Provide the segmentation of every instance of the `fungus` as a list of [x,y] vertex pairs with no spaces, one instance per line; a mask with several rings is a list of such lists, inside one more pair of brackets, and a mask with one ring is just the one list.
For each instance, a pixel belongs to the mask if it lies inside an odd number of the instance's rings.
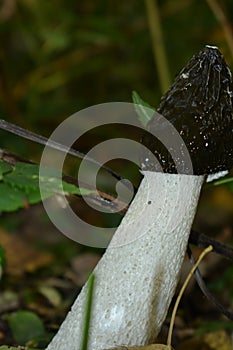
[[[162,173],[148,151],[143,156],[142,168],[144,176],[136,194],[104,255],[95,268],[95,287],[89,337],[89,349],[98,350],[122,346],[143,346],[153,342],[160,330],[176,288],[192,224],[197,207],[200,193],[206,175],[228,170],[232,167],[233,131],[231,73],[217,47],[206,46],[198,55],[194,56],[178,76],[168,92],[162,98],[157,111],[171,122],[179,133],[189,151],[192,161],[193,171],[185,164],[180,164],[180,169],[178,174],[176,165],[180,160],[177,153],[171,157],[169,151],[158,140],[154,140],[148,132],[143,139],[143,143],[155,154],[163,169]],[[88,289],[86,284],[77,298],[58,332],[48,346],[46,350],[80,349],[82,337],[86,300]],[[147,126],[149,131],[156,127],[156,121],[153,117]],[[126,234],[131,243],[124,244]],[[161,132],[166,133],[166,128],[161,125]]]

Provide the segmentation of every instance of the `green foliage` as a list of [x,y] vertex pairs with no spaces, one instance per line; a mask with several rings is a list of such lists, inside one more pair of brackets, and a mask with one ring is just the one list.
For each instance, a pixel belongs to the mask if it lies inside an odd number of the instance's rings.
[[24,345],[30,340],[34,338],[42,338],[46,336],[45,328],[44,327],[43,323],[39,317],[34,313],[29,311],[18,311],[9,316],[9,317],[8,321],[14,337],[18,344],[23,345]]
[[3,175],[12,170],[11,166],[2,160],[0,160],[0,182],[3,178]]
[[222,271],[221,278],[215,280],[208,283],[208,287],[215,293],[217,293],[220,295],[222,295],[224,293],[229,296],[229,297],[233,302],[233,295],[232,282],[233,270],[233,266],[229,265],[231,266],[227,267],[223,272]]
[[232,332],[233,328],[233,323],[228,321],[215,321],[217,322],[211,321],[213,322],[209,321],[207,323],[203,322],[202,324],[195,333],[199,335],[204,334],[208,332],[211,332],[224,329],[224,330]]
[[26,206],[26,195],[21,191],[16,188],[13,188],[4,183],[0,183],[0,212],[5,211],[14,211],[18,209]]
[[[43,2],[38,0],[30,1],[19,1],[16,8],[9,12],[5,19],[1,18],[0,24],[1,58],[1,76],[0,109],[2,117],[41,133],[52,131],[58,123],[72,113],[91,105],[108,101],[131,101],[130,90],[143,91],[143,96],[156,107],[161,96],[156,67],[154,63],[145,5],[144,1],[132,2],[116,2],[101,0],[73,1]],[[219,25],[205,2],[170,1],[159,1],[159,8],[169,68],[173,79],[186,62],[207,43],[213,43],[221,49],[230,65],[232,61],[223,34]],[[26,144],[4,133],[1,139],[7,149],[11,146],[13,150],[18,149],[20,154],[33,155],[38,151],[34,146],[29,148]],[[233,9],[233,3],[229,1],[223,4],[231,24]]]
[[135,107],[136,112],[138,116],[140,122],[145,128],[151,119],[155,111],[155,109],[142,99],[136,91],[133,91],[132,96],[132,97]]
[[1,179],[0,184],[0,212],[7,211],[13,211],[41,201],[40,186],[43,190],[43,199],[59,193],[72,194],[88,194],[92,191],[84,189],[80,189],[74,185],[63,181],[61,184],[58,173],[55,169],[44,168],[45,176],[41,177],[39,183],[39,165],[30,164],[18,162],[14,166],[10,167],[6,162],[0,161],[0,168]]
[[225,177],[222,179],[218,180],[213,183],[214,186],[225,185],[226,185],[229,190],[233,192],[233,177]]

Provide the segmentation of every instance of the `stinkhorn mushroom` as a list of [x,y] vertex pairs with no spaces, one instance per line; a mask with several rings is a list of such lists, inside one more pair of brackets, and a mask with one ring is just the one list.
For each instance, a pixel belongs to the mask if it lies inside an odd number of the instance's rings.
[[[233,144],[233,130],[231,73],[217,47],[206,46],[198,55],[194,56],[178,76],[170,89],[161,100],[158,111],[173,124],[181,136],[190,153],[193,167],[193,173],[183,164],[183,173],[177,173],[175,164],[180,160],[169,157],[171,153],[147,133],[142,141],[156,156],[164,170],[160,173],[150,156],[150,152],[144,155],[142,166],[144,176],[135,197],[105,253],[94,270],[95,278],[95,286],[89,338],[89,350],[108,349],[117,346],[140,346],[152,343],[160,330],[176,288],[186,248],[191,227],[197,207],[200,191],[206,175],[230,169],[233,164],[232,158]],[[87,291],[88,287],[85,285],[56,335],[48,346],[46,350],[70,350],[81,349]],[[156,121],[153,117],[148,126],[149,131],[156,127]],[[124,244],[125,235],[132,238],[130,243]],[[134,240],[135,236],[140,238]]]

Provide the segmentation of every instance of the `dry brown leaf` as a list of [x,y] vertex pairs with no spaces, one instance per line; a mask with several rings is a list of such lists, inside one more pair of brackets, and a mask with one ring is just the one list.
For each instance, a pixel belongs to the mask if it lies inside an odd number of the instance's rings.
[[231,339],[224,330],[220,330],[220,331],[208,333],[203,336],[203,342],[207,344],[210,348],[212,350],[232,350],[232,341]]
[[0,232],[0,244],[4,249],[6,253],[6,263],[7,261],[6,270],[8,274],[16,276],[21,276],[27,272],[33,272],[38,269],[49,264],[53,259],[52,255],[48,253],[40,252],[34,248],[28,243],[15,234],[8,234],[1,229]]
[[181,342],[176,346],[176,350],[187,350],[185,349],[194,350],[232,350],[232,341],[231,339],[224,330],[219,330],[221,331],[211,332],[200,336],[196,336]]

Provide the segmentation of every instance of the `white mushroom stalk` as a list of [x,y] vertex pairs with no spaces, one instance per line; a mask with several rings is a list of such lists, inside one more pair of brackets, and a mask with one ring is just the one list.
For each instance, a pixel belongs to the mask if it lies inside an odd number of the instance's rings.
[[[148,344],[154,341],[162,325],[177,284],[178,279],[199,197],[200,191],[203,181],[203,176],[195,176],[157,173],[146,171],[138,191],[130,207],[113,237],[112,241],[94,271],[95,277],[95,286],[91,322],[89,333],[89,349],[94,350],[107,349],[117,345],[138,346]],[[50,350],[81,349],[87,293],[87,285],[85,285],[61,327],[58,333],[46,349]],[[131,243],[124,245],[125,236]],[[141,232],[141,237],[136,240],[133,238]]]
[[[175,174],[174,163],[162,149],[145,137],[145,142],[162,163],[165,163],[165,173],[155,172],[156,167],[149,155],[145,155],[144,175],[136,195],[105,253],[94,270],[95,278],[95,286],[88,345],[90,350],[101,350],[119,346],[142,346],[154,342],[165,318],[176,287],[198,201],[205,174],[214,173],[221,170],[225,170],[232,166],[232,145],[233,129],[231,97],[231,74],[217,48],[207,47],[193,58],[177,79],[167,94],[162,99],[158,111],[170,120],[183,138],[192,158],[195,175]],[[58,332],[46,350],[81,350],[88,285],[86,283]],[[223,131],[228,136],[227,143],[223,139]],[[153,118],[148,129],[153,129]],[[208,123],[202,122],[208,117]]]

